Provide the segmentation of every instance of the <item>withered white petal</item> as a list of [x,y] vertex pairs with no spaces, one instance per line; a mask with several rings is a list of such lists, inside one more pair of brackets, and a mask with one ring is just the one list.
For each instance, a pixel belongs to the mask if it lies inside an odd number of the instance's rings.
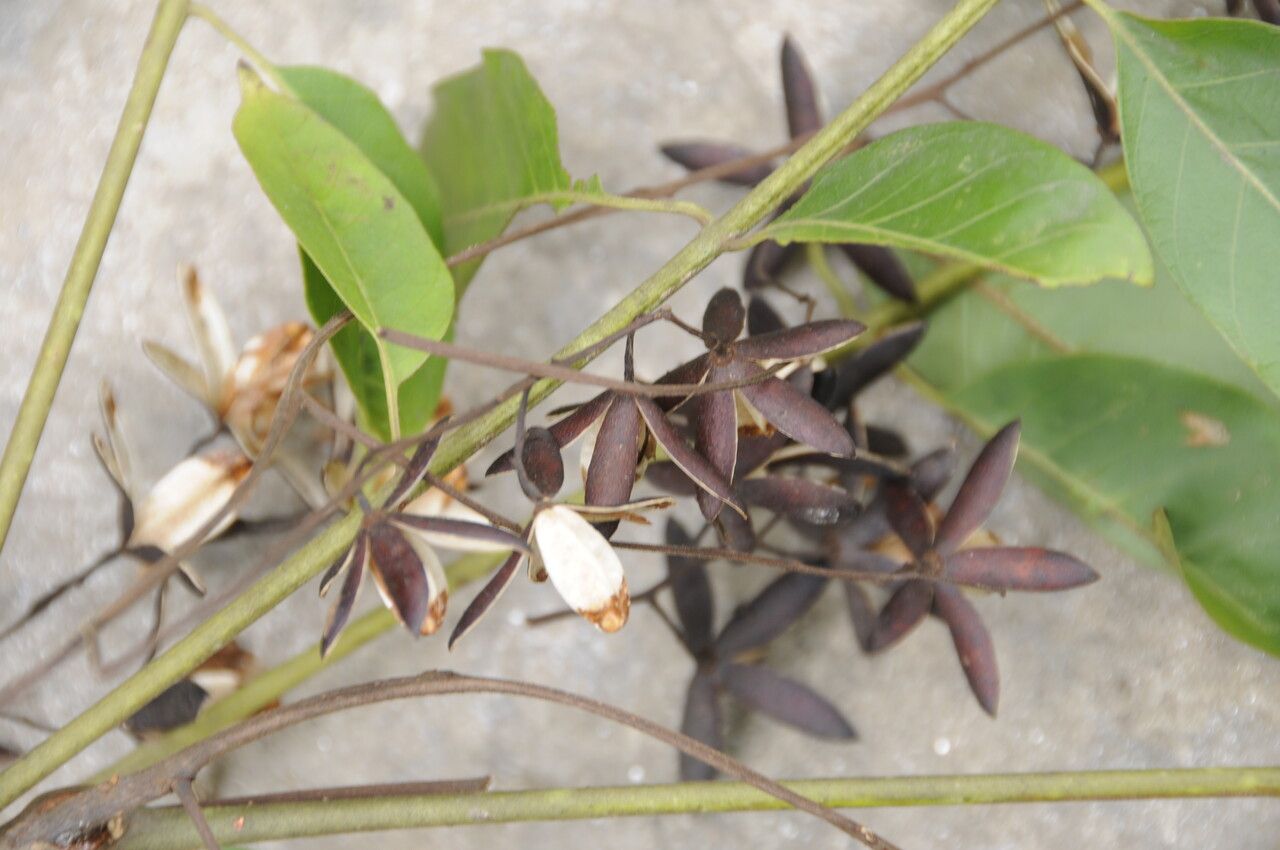
[[216,413],[217,399],[209,390],[205,376],[200,369],[163,344],[150,340],[144,340],[142,344],[144,352],[154,365],[182,390]]
[[222,310],[216,300],[201,282],[193,266],[184,266],[179,273],[182,280],[185,307],[192,334],[197,346],[205,376],[205,384],[211,398],[221,398],[224,381],[235,362],[235,351],[229,327]]
[[104,381],[100,387],[100,407],[106,435],[105,440],[95,438],[94,445],[105,467],[123,491],[132,498],[133,493],[130,457],[128,447],[119,424],[116,401],[110,386]]
[[773,434],[774,428],[768,421],[740,391],[734,389],[733,394],[736,409],[738,428],[750,427],[761,434]]
[[[457,520],[486,525],[492,525],[487,518],[437,488],[430,488],[406,504],[403,511],[413,515]],[[474,552],[493,552],[510,551],[511,547],[496,541],[481,540],[466,536],[424,530],[407,526],[401,526],[406,533],[430,544],[455,551]]]
[[421,559],[427,574],[429,592],[427,613],[420,628],[420,633],[425,636],[433,633],[444,623],[448,599],[448,582],[446,573],[436,553],[429,544],[410,535],[409,540]]
[[[229,501],[237,485],[248,475],[251,464],[242,454],[231,452],[218,452],[186,458],[163,476],[136,508],[136,524],[128,545],[132,547],[151,545],[169,553],[186,540]],[[208,536],[207,540],[222,532],[235,518],[228,515]]]
[[603,416],[588,427],[582,438],[579,457],[579,468],[582,482],[585,484],[591,461],[593,457],[599,433],[604,418]]
[[554,505],[539,512],[533,521],[533,536],[549,577],[559,593],[569,606],[605,632],[615,632],[624,625],[628,617],[630,601],[622,565],[617,555],[602,535],[571,508],[561,505]]
[[660,496],[634,500],[613,506],[581,505],[567,505],[568,508],[581,515],[591,517],[597,521],[614,520],[624,520],[647,524],[647,520],[640,516],[643,512],[662,510],[673,506],[676,500],[672,497]]

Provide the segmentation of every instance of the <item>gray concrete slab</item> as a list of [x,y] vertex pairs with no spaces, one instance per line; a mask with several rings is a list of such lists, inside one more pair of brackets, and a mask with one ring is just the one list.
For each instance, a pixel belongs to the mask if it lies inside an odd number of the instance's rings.
[[[1029,485],[1015,481],[992,521],[1004,539],[1066,548],[1096,565],[1106,580],[1084,591],[1055,597],[977,600],[994,633],[1005,681],[1000,720],[988,720],[969,697],[943,630],[931,624],[883,658],[856,654],[840,601],[831,593],[805,625],[779,642],[773,657],[832,696],[860,727],[862,742],[836,746],[810,740],[756,718],[735,718],[732,751],[750,764],[779,777],[1277,763],[1280,758],[1280,666],[1217,631],[1178,582],[1129,561]],[[784,133],[775,74],[776,45],[787,30],[805,46],[833,108],[848,101],[950,5],[940,0],[870,3],[671,2],[313,2],[273,5],[226,0],[215,5],[247,37],[279,62],[323,63],[355,75],[377,89],[413,137],[429,110],[431,81],[474,63],[482,46],[505,45],[521,52],[559,110],[564,157],[575,175],[599,174],[614,189],[675,175],[653,151],[672,136],[723,135],[766,146]],[[144,335],[187,347],[174,274],[179,262],[195,262],[225,304],[238,337],[303,313],[294,246],[236,150],[228,128],[236,104],[235,51],[197,22],[181,38],[3,560],[2,622],[112,541],[115,504],[88,447],[100,379],[116,384],[143,480],[152,480],[178,459],[204,424],[203,414],[156,374],[137,347]],[[11,422],[101,166],[147,26],[151,1],[0,0],[0,222],[1,422]],[[292,730],[233,757],[221,775],[225,793],[493,773],[499,788],[661,781],[674,777],[674,755],[635,734],[539,705],[471,698],[364,710]],[[603,698],[674,725],[689,669],[656,619],[640,610],[621,634],[604,638],[577,621],[533,631],[518,626],[518,614],[554,608],[551,591],[520,585],[481,630],[450,656],[440,641],[391,636],[308,684],[304,691],[436,667],[527,678]],[[659,265],[692,235],[684,221],[618,216],[542,237],[493,257],[463,305],[461,338],[475,344],[501,334],[508,349],[535,356],[552,351]],[[905,847],[1025,848],[1126,847],[1274,848],[1280,813],[1275,803],[1232,801],[1069,805],[869,812],[865,819]],[[807,817],[785,813],[478,828],[379,837],[379,845],[680,847],[847,846],[847,840]],[[957,90],[965,110],[1039,134],[1081,154],[1092,145],[1085,103],[1051,36],[1042,35]],[[128,581],[124,566],[102,575],[0,650],[6,680]],[[315,644],[324,608],[308,588],[245,634],[246,644],[269,664]],[[955,439],[971,455],[976,441],[902,387],[888,384],[873,394],[873,416],[903,420],[921,448]],[[77,659],[20,704],[29,713],[64,723],[106,690]],[[949,68],[1040,14],[1039,2],[1009,0],[945,64]],[[200,558],[214,585],[223,586],[253,559],[252,545],[227,542]],[[692,316],[712,289],[736,281],[739,259],[717,262],[673,302]],[[124,735],[110,735],[54,778],[71,782],[128,750]],[[452,372],[451,392],[462,402],[479,400],[503,378],[461,366]],[[740,570],[719,579],[724,612],[766,578]],[[1211,3],[1149,1],[1130,5],[1158,14],[1193,13]],[[627,558],[637,588],[659,573],[655,561]],[[109,651],[138,636],[140,617],[106,636]],[[734,193],[701,187],[691,197],[721,208]],[[654,372],[674,355],[655,346],[641,365]],[[31,734],[1,725],[6,741],[34,745]],[[1097,25],[1085,19],[1099,53],[1110,54]],[[492,498],[515,505],[514,492],[502,484]],[[940,117],[924,109],[902,120]]]

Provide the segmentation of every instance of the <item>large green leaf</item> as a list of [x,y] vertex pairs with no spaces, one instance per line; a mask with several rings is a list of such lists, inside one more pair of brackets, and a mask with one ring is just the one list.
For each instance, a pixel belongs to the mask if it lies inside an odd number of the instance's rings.
[[[502,234],[522,200],[539,194],[570,191],[572,182],[560,159],[555,112],[518,55],[507,50],[484,50],[480,66],[441,82],[434,88],[435,110],[424,130],[421,152],[440,189],[444,219],[444,253],[449,255]],[[479,268],[479,259],[454,268],[459,296]]]
[[1243,359],[1275,393],[1280,394],[1280,192],[1280,29],[1248,20],[1153,21],[1101,7],[1116,43],[1123,139],[1130,180],[1143,219],[1157,251],[1183,289]]
[[[339,298],[370,333],[389,327],[439,339],[449,327],[453,308],[453,284],[449,272],[419,217],[404,195],[356,143],[303,102],[268,89],[259,78],[247,71],[242,73],[242,102],[233,124],[234,135],[267,195]],[[389,345],[373,337],[389,409],[398,409],[398,387],[417,372],[426,359],[424,353]]]
[[[976,286],[931,312],[928,332],[911,364],[937,388],[950,389],[972,381],[994,368],[1025,358],[1067,351],[1097,352],[1142,357],[1192,371],[1237,386],[1264,399],[1273,399],[1256,375],[1244,366],[1202,314],[1190,304],[1160,264],[1153,287],[1136,287],[1110,279],[1093,286],[1045,290],[1002,275],[988,275]],[[928,266],[908,259],[909,264],[923,269]]]
[[970,121],[910,127],[875,142],[819,172],[810,189],[794,206],[762,231],[761,237],[779,241],[858,242],[885,245],[965,260],[1050,286],[1093,282],[1110,276],[1144,284],[1152,280],[1152,259],[1140,229],[1096,174],[1048,144],[1004,127]]
[[[1038,399],[1022,379],[1011,382],[1024,395],[1016,401],[1031,415],[1063,398],[1085,399],[1073,416],[1081,431],[1069,446],[1053,446],[1029,431],[1021,466],[1050,492],[1069,503],[1123,549],[1155,565],[1185,561],[1183,572],[1206,608],[1232,632],[1272,650],[1278,621],[1263,607],[1251,614],[1237,602],[1250,596],[1242,591],[1266,568],[1249,534],[1227,537],[1209,548],[1196,542],[1207,527],[1187,526],[1183,500],[1202,478],[1218,502],[1205,516],[1218,516],[1232,509],[1223,492],[1251,494],[1245,510],[1265,511],[1257,505],[1280,506],[1280,480],[1261,485],[1249,478],[1257,469],[1234,454],[1256,440],[1243,435],[1280,432],[1280,408],[1255,375],[1243,365],[1203,315],[1188,301],[1162,268],[1152,288],[1136,288],[1115,280],[1086,288],[1046,291],[1003,276],[990,276],[937,309],[931,316],[929,332],[909,364],[923,390],[980,429],[994,428],[1015,414],[1013,402],[993,413],[990,399],[1003,375],[1022,375],[1027,361],[1085,362],[1085,354],[1127,365],[1114,369],[1091,367],[1064,376],[1037,372]],[[1142,418],[1149,415],[1166,425],[1171,394],[1184,444],[1156,441],[1145,446],[1146,455],[1117,450],[1114,435],[1105,427],[1089,425],[1093,416],[1116,415],[1116,426],[1148,427]],[[1152,398],[1134,398],[1140,409],[1123,409],[1115,399],[1131,398],[1138,365],[1151,367],[1152,382],[1176,374],[1176,391],[1151,387]],[[1169,547],[1152,532],[1149,515],[1167,499],[1179,524],[1177,539]],[[1227,460],[1207,475],[1201,462],[1211,446],[1187,447],[1186,438],[1218,439],[1229,434]],[[1102,475],[1094,467],[1120,456],[1118,475]],[[1262,530],[1275,523],[1252,514]],[[908,256],[908,262],[923,272],[924,262]],[[1267,464],[1265,452],[1258,452],[1258,464]],[[1218,586],[1238,589],[1223,593]]]
[[1274,410],[1241,390],[1186,371],[1143,360],[1098,354],[1075,354],[1012,363],[992,371],[953,392],[952,399],[981,429],[992,429],[1016,416],[1023,418],[1022,467],[1074,503],[1087,516],[1104,517],[1158,543],[1152,516],[1163,508],[1187,582],[1210,614],[1230,633],[1272,653],[1280,654],[1280,531],[1280,428]]
[[[278,69],[298,98],[351,140],[409,202],[438,250],[444,244],[438,190],[426,166],[404,138],[387,109],[370,89],[348,77],[324,68],[296,66]],[[358,403],[362,426],[383,439],[390,435],[386,397],[377,342],[365,327],[353,324],[339,332],[330,344]],[[436,408],[443,382],[446,361],[434,357],[398,386],[400,433],[409,434],[422,430]],[[306,302],[315,321],[321,325],[346,306],[304,250],[302,260]]]

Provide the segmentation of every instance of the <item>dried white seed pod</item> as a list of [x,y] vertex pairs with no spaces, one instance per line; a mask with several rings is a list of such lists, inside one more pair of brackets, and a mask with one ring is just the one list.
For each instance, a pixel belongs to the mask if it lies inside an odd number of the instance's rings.
[[568,605],[603,631],[615,632],[627,622],[630,605],[630,599],[622,564],[607,540],[589,523],[569,506],[554,505],[539,511],[533,522],[533,537],[545,568],[554,586]]

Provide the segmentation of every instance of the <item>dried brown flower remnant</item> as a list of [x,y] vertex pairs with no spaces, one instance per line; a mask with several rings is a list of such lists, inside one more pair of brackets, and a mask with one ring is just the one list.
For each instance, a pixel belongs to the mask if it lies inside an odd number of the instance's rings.
[[[251,458],[261,450],[291,371],[314,336],[314,330],[301,322],[286,322],[251,338],[237,354],[225,315],[217,301],[190,265],[180,269],[184,307],[199,356],[198,367],[162,344],[148,340],[142,344],[147,355],[170,379],[205,407],[219,427],[225,427]],[[324,503],[324,493],[317,476],[309,472],[295,445],[285,445],[276,457],[276,466],[303,499],[313,506]],[[302,389],[313,392],[333,380],[333,370],[327,358],[321,358],[307,371]]]
[[374,509],[361,499],[365,518],[353,541],[322,578],[319,591],[323,597],[340,577],[342,582],[327,619],[321,642],[321,654],[327,654],[348,620],[362,585],[365,572],[371,572],[384,604],[412,634],[430,635],[443,623],[448,597],[447,577],[432,545],[469,549],[528,551],[522,539],[487,523],[419,513],[433,504],[422,496],[403,508],[396,507],[424,476],[439,439],[432,437],[423,440],[406,465],[405,471],[380,508]]

